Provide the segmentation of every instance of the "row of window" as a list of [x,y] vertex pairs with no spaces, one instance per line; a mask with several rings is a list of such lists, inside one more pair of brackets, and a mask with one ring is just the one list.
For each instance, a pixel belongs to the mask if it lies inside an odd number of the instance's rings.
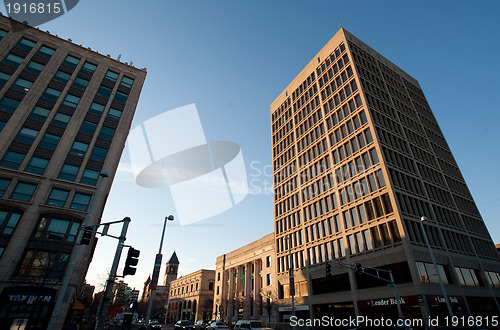
[[[320,264],[328,260],[338,259],[346,257],[348,252],[351,255],[368,252],[376,248],[399,243],[401,239],[397,225],[395,221],[378,225],[347,236],[347,240],[342,237],[337,239],[302,250],[291,253],[292,259],[287,255],[277,258],[278,263],[277,267],[279,272],[283,272],[288,270],[291,265],[294,268],[302,268],[308,265]],[[286,251],[284,248],[282,251]]]
[[[28,202],[31,200],[38,185],[24,182],[18,182],[9,197],[11,199]],[[46,201],[46,205],[61,207],[65,207],[69,196],[70,196],[70,191],[61,189],[53,188]],[[70,209],[86,211],[91,199],[91,195],[84,194],[76,192],[72,197],[72,201],[69,205]],[[11,182],[11,180],[3,178],[0,178],[0,197],[4,194]]]
[[[376,197],[361,204],[353,207],[331,217],[306,227],[305,232],[305,242],[311,242],[324,237],[334,234],[393,212],[392,204],[387,193],[381,196]],[[303,211],[305,222],[319,216],[336,208],[336,200],[335,193],[305,207]],[[293,227],[292,226],[296,216],[291,217],[291,218],[292,223],[287,224],[286,219],[282,219],[276,223],[278,233]],[[302,244],[301,231],[297,231],[291,234],[292,240],[292,248]],[[277,251],[280,252],[284,246],[282,241],[283,237],[277,240]]]

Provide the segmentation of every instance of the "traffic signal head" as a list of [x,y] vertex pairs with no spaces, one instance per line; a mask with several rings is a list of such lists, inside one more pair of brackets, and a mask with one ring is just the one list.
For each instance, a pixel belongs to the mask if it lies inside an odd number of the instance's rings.
[[326,264],[326,276],[328,277],[332,276],[332,267],[330,263],[328,261]]
[[357,274],[361,272],[362,270],[362,265],[360,263],[356,263],[355,268],[355,273]]
[[140,254],[140,251],[130,247],[128,251],[127,257],[123,273],[123,276],[130,275],[135,275],[136,271],[136,268],[132,266],[136,266],[138,263],[138,258]]
[[92,227],[85,227],[82,229],[83,231],[79,244],[82,245],[89,245],[92,237],[93,235],[93,231]]

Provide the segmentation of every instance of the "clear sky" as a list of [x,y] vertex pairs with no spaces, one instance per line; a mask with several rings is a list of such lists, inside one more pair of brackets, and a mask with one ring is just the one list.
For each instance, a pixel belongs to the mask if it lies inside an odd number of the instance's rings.
[[[500,211],[499,173],[500,111],[497,97],[500,91],[499,1],[416,1],[252,0],[182,0],[174,1],[82,0],[71,12],[39,27],[63,38],[112,56],[140,68],[147,67],[148,73],[132,127],[160,113],[195,102],[207,140],[233,141],[240,145],[244,156],[251,193],[239,204],[226,212],[190,226],[180,226],[177,220],[168,225],[163,250],[165,262],[176,251],[180,261],[179,276],[202,268],[214,269],[216,257],[253,241],[273,231],[273,215],[270,167],[271,163],[270,104],[287,85],[342,26],[389,59],[418,80],[437,119],[495,242],[500,242],[500,229],[497,224]],[[132,219],[126,243],[142,251],[137,274],[124,279],[130,286],[140,289],[152,270],[160,239],[163,220],[166,215],[177,215],[168,189],[146,189],[136,185],[130,172],[130,158],[126,148],[103,215],[103,221],[112,221],[128,216]],[[86,281],[97,286],[103,284],[112,261],[117,241],[103,236],[99,241]]]

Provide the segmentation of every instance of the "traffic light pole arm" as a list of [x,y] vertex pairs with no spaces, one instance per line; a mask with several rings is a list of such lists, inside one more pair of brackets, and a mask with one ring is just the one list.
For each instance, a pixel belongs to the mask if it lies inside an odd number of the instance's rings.
[[[325,263],[333,263],[342,268],[343,267],[350,269],[355,273],[360,273],[365,274],[370,276],[384,281],[391,284],[393,289],[396,301],[398,312],[399,318],[404,319],[400,302],[400,297],[395,285],[392,271],[378,268],[361,266],[361,264],[343,263],[339,261],[335,260],[329,260]],[[383,278],[385,277],[380,276],[380,272],[385,273],[389,275],[389,279]],[[374,274],[364,271],[366,270],[371,270],[377,272]]]

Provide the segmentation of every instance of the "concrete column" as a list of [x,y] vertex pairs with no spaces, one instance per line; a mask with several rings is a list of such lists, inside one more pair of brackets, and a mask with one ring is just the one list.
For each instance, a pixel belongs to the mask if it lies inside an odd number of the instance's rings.
[[234,313],[234,296],[233,281],[235,269],[231,268],[228,272],[228,282],[224,285],[228,285],[228,295],[222,298],[227,300],[227,304],[226,315],[226,322],[232,322],[232,318]]
[[253,311],[254,309],[254,315],[256,319],[260,319],[262,314],[261,311],[262,302],[261,287],[261,261],[260,259],[253,261],[254,267],[254,303],[253,301],[254,306]]
[[245,294],[244,307],[244,318],[246,319],[250,319],[252,314],[251,306],[252,290],[252,281],[251,277],[252,273],[252,264],[248,262],[245,266],[245,286],[244,290]]

